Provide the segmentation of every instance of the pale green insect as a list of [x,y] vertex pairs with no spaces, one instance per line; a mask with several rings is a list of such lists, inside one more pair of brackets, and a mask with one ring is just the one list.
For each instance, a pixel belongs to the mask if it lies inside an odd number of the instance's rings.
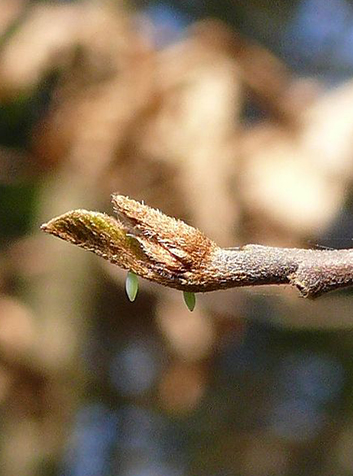
[[186,305],[191,312],[194,310],[196,303],[196,297],[194,293],[193,292],[189,292],[183,291],[183,293],[184,301]]
[[128,271],[126,279],[125,286],[126,293],[130,301],[133,302],[137,296],[139,284],[138,281],[138,277],[133,272],[129,271]]

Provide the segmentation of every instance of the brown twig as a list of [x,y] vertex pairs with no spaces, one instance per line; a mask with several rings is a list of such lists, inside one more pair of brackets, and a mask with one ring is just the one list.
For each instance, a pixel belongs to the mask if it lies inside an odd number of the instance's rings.
[[118,220],[104,214],[82,210],[74,210],[51,220],[42,226],[42,230],[91,251],[117,265],[130,270],[142,277],[166,286],[189,292],[206,292],[235,287],[277,284],[295,286],[303,297],[314,298],[332,290],[353,285],[353,249],[343,250],[322,250],[279,248],[256,245],[248,245],[236,248],[220,248],[200,231],[145,205],[120,195],[113,195],[112,199]]

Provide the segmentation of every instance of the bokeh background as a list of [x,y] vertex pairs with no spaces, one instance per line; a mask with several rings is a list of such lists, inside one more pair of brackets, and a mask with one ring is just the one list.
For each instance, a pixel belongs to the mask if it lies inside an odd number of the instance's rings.
[[256,243],[280,246],[352,248],[353,226],[353,2],[346,0],[267,0],[55,1],[0,0],[0,476],[352,476],[353,468],[353,295],[348,289],[308,303],[289,288],[271,288],[224,291],[198,297],[197,309],[191,314],[184,305],[181,293],[141,281],[137,302],[129,304],[124,293],[125,273],[91,254],[39,232],[40,223],[76,207],[111,212],[110,193],[124,193],[198,227],[222,246]]

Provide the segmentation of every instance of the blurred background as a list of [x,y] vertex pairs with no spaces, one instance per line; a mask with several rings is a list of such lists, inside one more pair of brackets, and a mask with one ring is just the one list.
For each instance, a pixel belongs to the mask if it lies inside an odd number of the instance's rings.
[[353,0],[217,0],[150,0],[52,1],[0,0],[0,476],[352,476],[353,472],[353,298],[351,290],[333,293],[312,303],[299,298],[294,289],[274,288],[222,291],[199,297],[193,314],[184,306],[181,293],[141,281],[139,299],[131,305],[124,294],[125,273],[95,256],[39,232],[40,224],[75,207],[111,212],[110,193],[119,192],[152,205],[199,228],[220,245],[229,247],[252,242],[279,246],[352,248],[353,224]]

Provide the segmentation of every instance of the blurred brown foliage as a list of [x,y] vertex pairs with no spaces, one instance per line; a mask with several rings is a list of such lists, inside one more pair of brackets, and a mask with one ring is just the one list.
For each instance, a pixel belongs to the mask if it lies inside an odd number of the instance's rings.
[[[84,396],[87,381],[81,348],[94,327],[91,310],[114,281],[116,296],[105,299],[98,319],[104,319],[109,307],[116,307],[116,333],[139,327],[162,341],[170,358],[155,390],[159,407],[178,416],[190,412],[198,406],[212,376],[212,355],[233,332],[241,341],[250,294],[236,291],[205,297],[192,315],[185,309],[178,294],[144,283],[140,304],[128,307],[116,290],[123,284],[122,273],[81,251],[37,233],[38,224],[72,208],[109,209],[110,194],[116,191],[146,202],[199,228],[223,247],[254,242],[287,246],[305,246],[324,234],[347,201],[352,190],[353,82],[324,94],[317,82],[294,77],[272,53],[229,30],[225,25],[212,19],[192,26],[181,42],[157,51],[148,34],[148,18],[138,18],[118,5],[83,2],[65,5],[29,4],[23,0],[0,0],[0,106],[31,96],[55,76],[46,110],[32,126],[28,150],[0,146],[0,182],[7,183],[30,177],[40,182],[35,225],[32,234],[9,244],[1,260],[0,285],[3,295],[0,300],[0,397],[5,413],[1,439],[4,475],[24,476],[46,474],[42,466],[60,456],[67,437],[65,430],[77,405]],[[253,438],[239,434],[218,443],[221,459],[236,453],[230,464],[242,468],[243,474],[285,474],[298,456],[298,448],[289,448],[274,438],[273,446],[264,432]],[[337,295],[321,303],[307,303],[284,291],[273,303],[282,326],[344,328],[352,325],[351,298]],[[244,107],[250,102],[263,112],[256,124],[244,120]],[[142,317],[153,308],[155,320],[142,323]],[[264,464],[263,472],[253,470],[254,458]],[[13,276],[23,284],[13,292]],[[345,444],[350,448],[353,438],[346,437]],[[328,430],[327,441],[335,439]]]

